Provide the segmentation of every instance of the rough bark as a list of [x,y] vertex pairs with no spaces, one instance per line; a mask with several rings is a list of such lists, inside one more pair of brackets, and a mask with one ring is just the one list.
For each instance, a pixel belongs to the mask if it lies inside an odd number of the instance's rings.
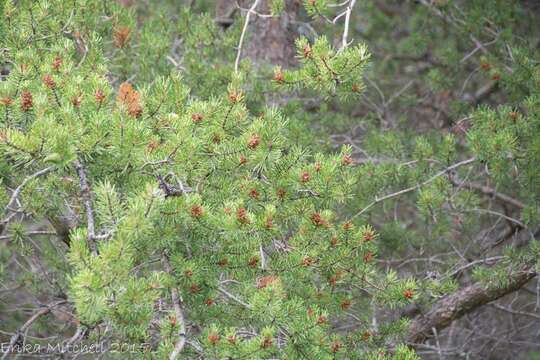
[[[294,23],[300,8],[300,0],[285,0],[285,9],[279,17],[268,17],[252,16],[248,30],[248,36],[247,41],[243,50],[243,57],[249,57],[256,64],[264,63],[278,65],[287,68],[293,66],[296,62],[295,58],[296,50],[294,40],[298,37],[295,30]],[[216,18],[218,23],[226,27],[230,23],[230,18],[233,14],[237,15],[241,13],[245,17],[245,11],[238,11],[235,2],[230,0],[218,0],[216,3]],[[259,6],[254,10],[259,14],[270,14],[270,0],[261,0]],[[241,1],[240,4],[244,9],[248,9],[253,2],[251,1]]]
[[[299,10],[299,1],[295,0],[285,0],[286,7],[284,11],[279,17],[271,18],[264,18],[258,17],[254,18],[249,30],[250,37],[245,50],[245,55],[257,63],[263,62],[281,66],[285,68],[293,66],[296,62],[295,58],[296,52],[294,40],[297,36],[294,31],[293,24]],[[267,14],[270,12],[269,6],[270,0],[262,0],[257,12]]]
[[440,330],[445,328],[455,320],[459,319],[464,315],[473,311],[481,306],[496,300],[508,294],[518,290],[537,275],[533,267],[527,267],[521,271],[510,274],[509,281],[503,286],[490,285],[486,286],[480,283],[475,283],[459,290],[458,291],[443,298],[434,304],[429,311],[414,318],[409,329],[408,341],[411,345],[422,343],[433,335],[433,329]]

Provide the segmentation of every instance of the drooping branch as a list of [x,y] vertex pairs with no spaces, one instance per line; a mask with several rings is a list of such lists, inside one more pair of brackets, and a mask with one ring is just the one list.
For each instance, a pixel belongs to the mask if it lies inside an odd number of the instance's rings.
[[507,282],[502,286],[495,284],[485,284],[478,282],[463,288],[454,293],[443,298],[434,304],[429,311],[414,318],[409,328],[409,334],[407,340],[413,347],[416,344],[422,343],[433,335],[433,329],[439,331],[445,328],[454,321],[482,306],[520,289],[522,287],[537,274],[532,265],[517,272],[510,274]]

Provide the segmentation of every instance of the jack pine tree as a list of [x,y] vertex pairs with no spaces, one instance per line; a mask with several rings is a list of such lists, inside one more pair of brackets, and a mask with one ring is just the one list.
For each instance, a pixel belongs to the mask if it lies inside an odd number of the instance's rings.
[[[383,71],[363,42],[352,43],[352,17],[363,3],[348,0],[337,14],[329,1],[305,1],[301,8],[327,35],[300,34],[293,42],[295,57],[285,48],[286,59],[262,58],[249,32],[272,27],[301,7],[288,1],[254,1],[236,6],[240,15],[223,29],[207,14],[198,14],[195,6],[164,3],[150,10],[129,2],[39,0],[2,3],[1,65],[6,69],[0,84],[0,235],[1,279],[8,289],[24,288],[24,303],[35,297],[41,305],[30,314],[2,315],[9,329],[1,335],[3,355],[32,352],[23,345],[35,344],[51,358],[93,354],[92,344],[109,358],[222,359],[418,359],[415,349],[460,316],[524,286],[537,273],[540,249],[538,237],[540,72],[533,48],[498,43],[500,53],[480,55],[480,69],[493,83],[486,91],[505,86],[510,98],[497,107],[484,105],[475,97],[471,108],[455,105],[455,113],[467,113],[467,130],[418,135],[403,130],[381,132],[365,114],[366,146],[383,161],[358,159],[356,144],[341,144],[337,150],[312,145],[319,134],[310,127],[317,120],[327,129],[349,123],[344,117],[370,84],[370,72]],[[480,254],[462,269],[454,267],[451,259],[439,267],[444,276],[423,276],[381,263],[394,251],[404,251],[396,241],[416,237],[415,251],[438,252],[439,242],[458,228],[473,231],[486,224],[470,211],[508,221],[516,246],[505,248],[490,264]],[[426,75],[430,83],[443,88],[454,70],[451,58]],[[444,1],[422,6],[453,26],[453,8]],[[455,274],[474,267],[473,282],[461,288]],[[471,171],[487,173],[491,186],[469,181]],[[31,327],[58,338],[53,342],[28,336]],[[383,123],[386,112],[399,93],[371,115]],[[503,212],[482,203],[478,193],[503,204]],[[318,102],[306,113],[302,96],[313,96]],[[468,19],[473,38],[486,29]],[[406,314],[413,307],[424,307],[419,316]],[[400,207],[413,225],[406,229]],[[182,58],[170,52],[181,47]],[[398,203],[403,195],[412,205]],[[477,9],[470,4],[470,18]]]

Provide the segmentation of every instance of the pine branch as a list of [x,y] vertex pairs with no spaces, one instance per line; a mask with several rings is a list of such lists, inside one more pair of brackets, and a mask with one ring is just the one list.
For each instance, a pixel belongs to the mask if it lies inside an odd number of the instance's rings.
[[470,182],[465,181],[461,181],[450,176],[450,181],[454,186],[458,187],[462,187],[470,190],[474,190],[486,195],[490,196],[500,201],[511,205],[517,208],[522,209],[526,206],[520,201],[502,193],[497,192],[496,190],[487,186]]
[[485,284],[478,282],[463,288],[454,293],[443,298],[434,304],[429,311],[416,317],[412,322],[409,328],[409,334],[407,340],[413,347],[417,344],[423,343],[433,335],[433,329],[439,331],[447,327],[454,321],[484,305],[496,300],[521,288],[530,280],[537,275],[534,266],[528,266],[519,271],[509,275],[507,283],[503,286],[499,286],[495,284]]
[[427,180],[417,185],[395,192],[376,199],[369,204],[353,216],[352,216],[351,220],[359,216],[377,204],[386,200],[408,193],[413,191],[432,182],[439,177],[444,175],[457,168],[464,165],[467,165],[476,161],[475,157],[461,161],[444,169],[437,173]]

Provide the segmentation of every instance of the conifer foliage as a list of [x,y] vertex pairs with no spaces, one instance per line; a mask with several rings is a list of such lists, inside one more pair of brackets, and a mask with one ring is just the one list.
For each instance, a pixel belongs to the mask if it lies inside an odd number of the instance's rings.
[[[508,81],[519,81],[523,88],[515,91],[520,106],[479,107],[470,113],[472,124],[464,140],[451,134],[432,138],[417,137],[409,144],[381,132],[370,138],[373,148],[410,151],[415,163],[358,163],[354,147],[344,144],[335,152],[309,145],[306,125],[295,104],[280,106],[283,98],[315,93],[319,100],[347,105],[361,98],[370,62],[370,51],[364,43],[351,44],[350,18],[356,1],[348,1],[340,18],[346,20],[335,43],[326,36],[297,37],[297,66],[291,69],[255,64],[240,56],[244,38],[249,36],[249,17],[280,16],[286,7],[283,1],[271,1],[271,14],[256,13],[254,0],[229,30],[220,30],[208,15],[198,15],[185,7],[167,27],[167,7],[139,12],[126,2],[38,0],[1,2],[0,66],[7,70],[0,83],[0,259],[0,279],[5,287],[24,288],[24,297],[38,296],[43,305],[31,314],[9,320],[6,355],[24,342],[48,343],[27,335],[30,328],[42,328],[68,345],[103,343],[113,359],[115,344],[136,344],[128,356],[151,359],[418,359],[413,345],[432,336],[430,332],[452,321],[394,316],[415,303],[437,307],[439,299],[459,287],[452,276],[435,280],[380,266],[380,253],[388,254],[388,228],[373,224],[367,214],[385,201],[401,195],[414,195],[420,221],[437,223],[429,235],[445,234],[454,213],[467,211],[477,200],[472,191],[491,192],[491,196],[523,211],[519,221],[507,214],[516,229],[527,229],[528,240],[524,247],[508,249],[497,266],[475,270],[479,293],[505,295],[505,288],[524,283],[536,275],[540,247],[534,239],[538,218],[540,136],[540,70],[525,54],[512,53],[520,65]],[[493,189],[464,182],[462,167],[484,166],[501,187],[515,186],[520,198],[532,197],[524,203]],[[320,0],[303,2],[306,16],[334,24],[331,4]],[[183,60],[168,54],[170,47],[182,47]],[[461,189],[457,195],[450,192],[453,185]],[[13,271],[18,265],[28,271]]]

